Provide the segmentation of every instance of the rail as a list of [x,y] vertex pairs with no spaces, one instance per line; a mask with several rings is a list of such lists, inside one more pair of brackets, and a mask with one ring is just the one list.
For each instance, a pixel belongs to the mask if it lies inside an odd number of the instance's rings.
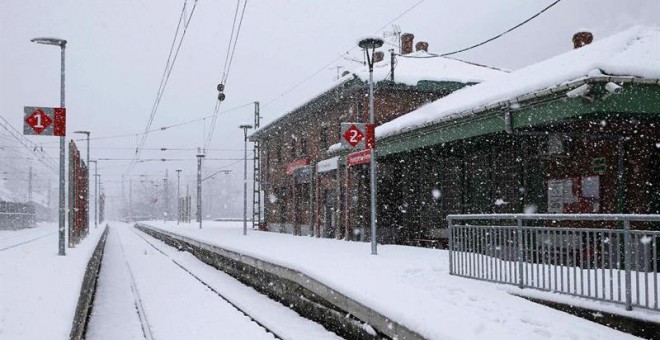
[[449,228],[449,260],[450,274],[493,282],[516,285],[520,288],[532,288],[625,305],[627,311],[635,307],[660,311],[658,304],[660,293],[658,289],[659,272],[658,267],[658,246],[660,233],[657,229],[660,221],[660,215],[585,214],[489,214],[485,215],[449,215],[447,219]]

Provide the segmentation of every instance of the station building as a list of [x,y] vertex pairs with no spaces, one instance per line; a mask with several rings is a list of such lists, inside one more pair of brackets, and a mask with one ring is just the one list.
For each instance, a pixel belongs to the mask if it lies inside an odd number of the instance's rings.
[[636,27],[589,44],[594,37],[586,31],[574,35],[574,50],[513,72],[500,78],[460,90],[377,128],[379,173],[379,242],[390,243],[437,246],[446,238],[446,216],[450,214],[535,213],[660,214],[660,40],[660,28]]
[[[273,231],[354,240],[363,240],[368,236],[364,231],[366,207],[361,199],[368,190],[365,178],[366,165],[347,168],[344,156],[328,156],[327,149],[340,140],[340,124],[344,122],[363,123],[368,120],[368,69],[364,67],[348,73],[314,97],[253,133],[249,140],[260,142],[260,185],[264,192],[264,221],[261,228]],[[386,59],[383,52],[376,52],[374,69],[376,125],[382,124],[462,88],[501,76],[504,71],[455,59],[434,56],[428,52],[428,43],[418,41],[413,52],[413,34],[403,34],[401,53],[392,53]]]
[[[590,32],[579,32],[573,38],[574,50],[509,73],[419,51],[397,56],[394,81],[388,78],[392,62],[383,61],[375,65],[375,101],[378,168],[378,242],[440,247],[447,236],[446,216],[450,214],[515,213],[625,213],[658,214],[660,209],[660,95],[659,28],[635,27],[610,37],[595,39]],[[366,68],[345,76],[319,95],[254,133],[250,140],[261,142],[261,184],[265,192],[265,221],[262,228],[273,231],[356,240],[369,240],[370,196],[368,162],[348,165],[349,151],[338,145],[340,122],[365,122],[368,116],[367,75]],[[306,126],[305,132],[299,132],[295,126]]]

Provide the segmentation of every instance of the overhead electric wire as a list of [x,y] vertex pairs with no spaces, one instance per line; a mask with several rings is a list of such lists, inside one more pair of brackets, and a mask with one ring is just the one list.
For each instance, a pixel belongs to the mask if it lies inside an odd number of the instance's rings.
[[[481,42],[465,48],[456,51],[440,54],[428,53],[428,56],[411,56],[407,55],[397,54],[398,57],[417,59],[433,58],[444,57],[455,54],[467,51],[486,44],[497,39],[529,22],[560,2],[562,0],[557,0],[522,22],[499,34],[495,36]],[[457,60],[467,63],[474,64],[469,62],[458,59]],[[391,73],[388,73],[385,79],[389,78]],[[397,65],[395,64],[394,69]]]
[[[267,102],[261,107],[264,108],[270,105],[274,102],[285,96],[309,80],[325,70],[329,66],[335,63],[340,59],[344,58],[344,54],[347,54],[358,47],[356,46],[352,46],[343,54],[327,63],[316,71],[280,94]],[[374,32],[375,33],[379,32],[388,26],[408,13],[419,5],[426,0],[420,0],[402,12],[396,17],[385,24]]]
[[[236,23],[238,15],[238,10],[240,7],[241,0],[237,0],[236,10],[232,24],[232,29],[225,59],[225,64],[221,78],[221,84],[226,87],[228,80],[229,74],[234,57],[246,9],[248,0],[244,0],[240,18],[238,21],[238,27]],[[213,110],[214,114],[211,123],[208,134],[203,146],[203,150],[207,149],[211,142],[216,126],[219,109],[221,103],[220,99],[216,99]]]
[[[168,54],[168,59],[165,68],[163,76],[161,79],[161,85],[158,92],[144,133],[140,141],[137,146],[135,156],[135,162],[140,158],[141,150],[145,143],[159,106],[161,100],[164,93],[170,76],[175,64],[191,20],[194,15],[197,4],[197,0],[195,0],[192,8],[190,14],[185,20],[182,33],[175,51],[174,51],[173,48],[176,43],[179,31],[181,27],[181,23],[185,15],[187,1],[184,1],[184,3],[173,41],[173,43]],[[128,168],[127,172],[129,173],[135,163],[134,161]],[[174,54],[173,58],[171,58],[173,50]]]
[[41,163],[48,169],[57,175],[57,165],[54,160],[49,157],[45,152],[38,153],[36,150],[38,150],[38,145],[30,141],[26,138],[4,118],[5,117],[0,116],[0,124],[8,133],[11,137],[19,143],[27,150]]
[[[152,129],[149,132],[163,131],[168,129],[186,125],[205,120],[206,119],[211,118],[213,114],[190,120],[177,123],[170,125]],[[97,140],[113,139],[118,138],[133,137],[138,136],[144,134],[144,132],[136,132],[130,133],[106,136],[94,137],[89,138],[90,141]],[[251,102],[238,106],[219,112],[219,114],[222,114],[230,112],[249,106],[253,105],[253,102]],[[55,144],[60,142],[50,142],[48,143],[38,143],[41,145]],[[80,138],[76,139],[71,140],[78,141],[86,141],[86,138]],[[134,150],[136,148],[129,148]]]
[[562,0],[557,0],[552,3],[540,11],[535,14],[524,21],[501,33],[497,35],[486,40],[476,44],[456,51],[441,54],[438,56],[446,56],[455,54],[467,51],[483,45],[497,39],[527,23],[540,15],[561,1]]

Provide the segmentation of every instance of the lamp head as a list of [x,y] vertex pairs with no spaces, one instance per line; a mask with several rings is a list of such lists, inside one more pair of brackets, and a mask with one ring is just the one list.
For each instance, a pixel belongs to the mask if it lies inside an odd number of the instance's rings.
[[383,39],[382,39],[378,37],[367,37],[360,40],[359,39],[358,45],[360,48],[367,49],[371,49],[380,48],[384,43]]
[[85,134],[85,135],[89,136],[91,132],[89,131],[74,131],[73,133],[81,134]]
[[49,37],[39,37],[31,39],[31,42],[42,44],[59,46],[63,48],[64,48],[67,42],[66,40],[62,39],[55,38]]
[[244,125],[240,125],[240,128],[243,129],[251,129],[254,127],[251,125],[247,125],[248,124]]

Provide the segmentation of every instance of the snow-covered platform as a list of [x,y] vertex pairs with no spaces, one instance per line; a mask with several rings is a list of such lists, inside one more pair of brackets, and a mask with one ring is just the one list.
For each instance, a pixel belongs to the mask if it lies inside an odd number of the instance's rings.
[[12,231],[0,231],[0,339],[68,339],[83,279],[87,264],[102,234],[103,228],[91,229],[89,235],[76,248],[66,248],[66,256],[58,256],[58,242],[57,223],[44,223],[35,228]]
[[[528,339],[565,338],[596,339],[611,338],[624,339],[632,336],[529,301],[509,294],[515,288],[456,277],[449,275],[447,251],[390,245],[379,246],[377,256],[370,255],[370,247],[368,243],[342,241],[249,230],[247,236],[242,236],[242,222],[204,222],[204,229],[199,229],[197,224],[179,225],[173,222],[146,222],[151,226],[298,271],[325,284],[331,288],[401,324],[428,339],[472,339],[476,338],[503,339],[523,338]],[[648,318],[660,321],[660,316],[649,315]]]

